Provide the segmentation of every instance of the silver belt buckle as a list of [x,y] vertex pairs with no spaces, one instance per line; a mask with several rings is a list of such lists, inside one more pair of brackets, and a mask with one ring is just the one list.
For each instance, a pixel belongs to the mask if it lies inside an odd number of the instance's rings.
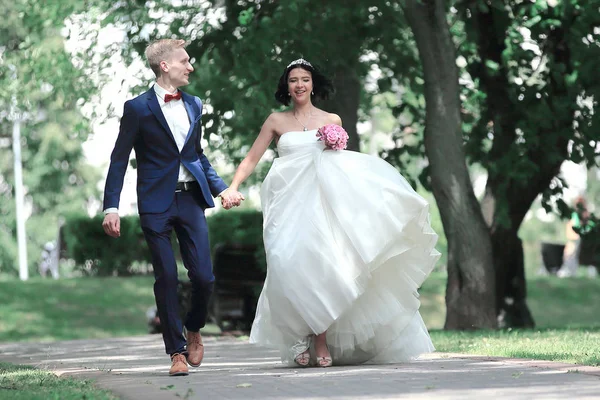
[[181,182],[178,182],[178,186],[179,185],[183,186],[183,189],[176,189],[176,193],[184,191],[188,192],[191,187],[191,182],[185,181]]

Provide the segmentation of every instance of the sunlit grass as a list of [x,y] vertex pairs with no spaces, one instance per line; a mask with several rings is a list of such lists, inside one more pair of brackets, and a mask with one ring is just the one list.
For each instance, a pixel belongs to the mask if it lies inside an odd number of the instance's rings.
[[436,330],[431,332],[432,339],[438,351],[473,354],[503,357],[545,360],[596,366],[600,366],[600,327],[593,328],[521,330],[463,332],[453,332]]
[[[600,278],[592,279],[583,277],[563,279],[552,276],[528,277],[527,284],[528,293],[527,302],[536,324],[536,328],[561,328],[600,327],[600,314],[597,309],[600,304]],[[434,272],[419,291],[421,295],[421,313],[429,329],[443,329],[446,314],[445,301],[446,275],[441,272]]]
[[583,277],[562,279],[554,276],[529,278],[527,282],[528,296],[527,303],[533,315],[537,327],[544,328],[567,328],[590,327],[600,327],[600,314],[598,310],[600,303],[600,278],[587,278]]
[[[521,330],[490,332],[444,332],[445,308],[444,304],[446,277],[444,272],[434,272],[421,289],[421,312],[427,325],[432,331],[432,337],[438,350],[495,356],[532,358],[598,365],[600,336],[600,313],[596,312],[600,301],[600,279],[575,278],[561,279],[554,277],[533,277],[528,279],[528,304],[537,325],[535,330]],[[47,341],[86,338],[105,338],[147,334],[146,310],[154,305],[153,286],[153,277],[132,277],[128,278],[84,278],[57,280],[44,280],[37,278],[24,283],[17,280],[0,280],[0,341]],[[207,326],[212,333],[218,332],[218,328]]]
[[0,398],[4,399],[19,400],[32,400],[37,399],[42,400],[78,400],[82,399],[113,400],[118,399],[107,391],[96,388],[91,381],[85,380],[78,380],[70,378],[60,378],[51,372],[46,370],[41,370],[25,366],[15,366],[10,364],[0,363]]
[[84,278],[55,280],[36,278],[24,283],[16,280],[0,281],[0,341],[43,341],[88,338],[107,338],[111,337],[143,334],[147,332],[146,319],[146,310],[154,305],[153,284],[153,277],[137,277],[133,278]]
[[445,314],[444,300],[446,279],[443,273],[433,273],[420,290],[422,303],[421,311],[426,324],[431,330],[432,339],[438,351],[464,353],[492,356],[537,359],[600,366],[600,314],[597,307],[600,303],[600,279],[578,278],[561,279],[554,276],[538,277],[530,277],[527,282],[528,296],[527,302],[536,323],[536,329],[530,330],[483,331],[467,332],[450,332],[441,330],[444,324]]

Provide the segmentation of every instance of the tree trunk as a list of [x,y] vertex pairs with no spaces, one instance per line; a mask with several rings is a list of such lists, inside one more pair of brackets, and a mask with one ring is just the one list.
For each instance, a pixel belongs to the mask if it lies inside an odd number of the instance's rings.
[[[496,276],[496,299],[498,327],[503,328],[512,327],[533,328],[535,324],[526,302],[527,293],[526,288],[524,256],[522,242],[518,236],[519,225],[513,226],[498,225],[491,221],[490,226]],[[492,195],[486,194],[483,203],[483,208],[486,219],[490,218],[489,214],[494,212],[493,208],[486,210],[486,203],[493,202]]]
[[[518,236],[518,230],[527,212],[538,195],[548,188],[552,179],[558,174],[563,160],[567,157],[568,134],[572,129],[575,97],[561,105],[561,100],[569,97],[563,74],[558,75],[550,74],[549,85],[546,89],[551,93],[547,102],[554,111],[551,127],[547,132],[541,130],[537,136],[545,138],[542,145],[531,145],[523,156],[536,165],[535,171],[526,180],[507,173],[502,168],[488,169],[489,174],[485,197],[482,202],[483,213],[490,230],[494,253],[494,264],[496,272],[496,295],[498,319],[500,327],[534,327],[534,321],[526,303],[526,286],[522,243]],[[470,6],[472,17],[468,22],[473,25],[474,40],[477,44],[481,62],[473,64],[470,68],[472,75],[478,79],[486,95],[486,108],[481,123],[486,124],[493,120],[493,145],[488,155],[490,164],[500,164],[507,155],[514,151],[518,122],[527,121],[527,109],[514,99],[514,95],[510,93],[509,72],[503,59],[506,48],[508,9],[480,8],[473,2]],[[568,29],[562,26],[553,30],[545,44],[545,51],[552,56],[552,62],[564,65],[564,70],[570,73],[570,52],[565,39]],[[487,59],[499,64],[499,70],[492,73],[484,66]],[[558,132],[568,132],[557,136]]]
[[336,92],[333,98],[323,103],[323,108],[329,112],[338,114],[342,120],[343,125],[349,136],[348,145],[347,150],[360,151],[360,142],[357,131],[358,115],[358,111],[360,104],[361,83],[359,78],[356,73],[356,68],[348,65],[345,65],[338,68],[333,77],[333,82]]
[[527,297],[524,264],[524,256],[522,242],[518,236],[518,232],[513,229],[499,229],[492,233],[492,241],[494,252],[494,260],[496,267],[496,283],[497,287],[496,296],[496,302],[498,309],[498,324],[500,328],[512,327],[529,328],[533,328],[535,324],[526,302]]
[[[518,230],[522,220],[539,191],[531,194],[520,192],[509,195],[506,187],[516,183],[507,181],[504,171],[493,172],[488,168],[488,181],[482,205],[483,214],[491,233],[496,281],[496,297],[497,315],[499,327],[534,327],[534,322],[526,302],[526,288],[523,247],[518,235]],[[483,125],[493,120],[494,142],[489,154],[490,159],[497,163],[512,149],[516,140],[517,123],[523,119],[521,108],[515,108],[508,92],[510,85],[503,57],[506,45],[503,33],[507,28],[503,25],[510,19],[505,16],[507,10],[483,9],[472,6],[473,16],[470,22],[476,28],[470,31],[476,33],[474,38],[482,61],[471,66],[471,73],[480,80],[481,86],[488,95],[486,99],[487,108],[481,121]],[[494,61],[499,67],[499,72],[493,74],[484,66],[487,60]],[[510,216],[502,221],[502,215]],[[510,208],[505,214],[503,207]]]
[[496,312],[495,281],[490,234],[483,218],[480,206],[474,195],[466,163],[462,140],[458,76],[454,46],[446,19],[445,1],[441,0],[407,0],[404,7],[406,15],[416,40],[424,70],[425,81],[426,113],[425,146],[431,169],[432,188],[439,208],[448,242],[448,282],[446,296],[447,315],[445,329],[492,329],[497,327]]
[[[496,271],[496,293],[498,320],[500,327],[510,327],[531,328],[536,325],[526,303],[527,296],[522,243],[518,236],[520,226],[532,204],[540,193],[548,187],[554,176],[558,175],[563,160],[542,160],[540,155],[534,156],[530,156],[540,162],[540,168],[534,179],[527,182],[522,182],[511,180],[508,187],[501,176],[495,178],[489,177],[486,189],[486,194],[482,202],[482,208],[491,233],[494,255],[494,263]],[[504,203],[501,207],[497,202],[495,193],[503,192]],[[563,146],[566,150],[566,143],[559,142],[556,146]]]

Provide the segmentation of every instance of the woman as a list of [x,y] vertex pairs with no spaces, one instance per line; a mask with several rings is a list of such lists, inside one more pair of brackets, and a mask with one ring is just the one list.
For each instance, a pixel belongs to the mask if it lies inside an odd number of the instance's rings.
[[440,254],[433,248],[438,238],[429,225],[428,205],[392,166],[378,158],[354,152],[328,150],[316,136],[317,129],[327,124],[343,124],[339,117],[313,106],[313,99],[326,99],[333,90],[331,82],[307,61],[300,59],[289,64],[281,76],[275,97],[281,103],[292,106],[290,110],[273,113],[268,117],[248,154],[237,169],[230,187],[234,191],[250,175],[273,139],[279,153],[261,187],[261,201],[264,219],[264,240],[268,270],[250,337],[251,343],[280,347],[282,360],[302,366],[313,364],[323,367],[348,363],[404,361],[434,349],[419,312],[418,288],[433,268]]
[[[570,219],[566,225],[565,230],[567,242],[564,248],[563,257],[563,263],[556,275],[560,277],[571,277],[576,275],[579,264],[579,260],[581,252],[581,239],[580,235],[588,233],[594,229],[595,224],[588,209],[586,198],[582,196],[578,196],[575,200],[574,205],[574,210],[571,215]],[[596,269],[593,267],[587,270],[590,276],[595,276]]]

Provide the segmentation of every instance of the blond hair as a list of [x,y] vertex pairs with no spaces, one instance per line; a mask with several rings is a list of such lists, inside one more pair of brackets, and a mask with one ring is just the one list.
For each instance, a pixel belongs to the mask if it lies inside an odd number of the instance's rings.
[[185,40],[179,39],[162,39],[151,42],[145,49],[145,55],[150,67],[157,77],[160,77],[161,71],[160,62],[166,60],[172,51],[176,50],[178,48],[185,48],[186,44]]

